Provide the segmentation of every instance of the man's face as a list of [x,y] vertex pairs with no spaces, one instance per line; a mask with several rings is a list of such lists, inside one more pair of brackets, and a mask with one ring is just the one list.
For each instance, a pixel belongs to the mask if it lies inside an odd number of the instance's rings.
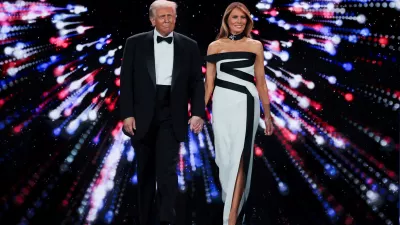
[[173,31],[175,27],[176,17],[176,13],[173,7],[164,7],[163,8],[159,8],[155,10],[155,14],[153,16],[150,20],[153,26],[155,26],[157,30],[161,35],[166,36]]

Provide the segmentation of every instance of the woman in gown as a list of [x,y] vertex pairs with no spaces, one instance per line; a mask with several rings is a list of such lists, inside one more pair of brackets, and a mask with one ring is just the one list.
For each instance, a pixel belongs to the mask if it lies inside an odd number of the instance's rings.
[[215,139],[216,163],[219,168],[219,177],[222,188],[222,200],[224,201],[223,220],[223,225],[235,225],[249,194],[252,170],[254,140],[260,117],[260,98],[263,105],[265,117],[265,134],[270,135],[274,132],[270,114],[269,100],[264,71],[264,54],[262,42],[250,38],[250,33],[253,27],[253,22],[246,6],[242,3],[234,2],[227,7],[223,17],[219,35],[216,40],[209,45],[206,58],[207,68],[205,87],[205,100],[206,106],[212,94],[212,123]]

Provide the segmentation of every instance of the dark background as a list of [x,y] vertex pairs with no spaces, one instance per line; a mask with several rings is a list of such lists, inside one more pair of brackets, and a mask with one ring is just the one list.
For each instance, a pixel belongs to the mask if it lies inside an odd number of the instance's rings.
[[[292,48],[281,48],[289,53],[289,61],[281,61],[277,56],[270,59],[266,68],[267,79],[279,88],[270,92],[272,114],[287,123],[283,126],[275,119],[276,131],[272,138],[257,134],[253,181],[247,214],[251,219],[251,224],[319,225],[332,224],[361,225],[398,224],[399,124],[399,62],[400,42],[399,9],[383,6],[383,2],[343,1],[335,5],[335,9],[346,9],[344,14],[336,13],[334,18],[315,17],[311,20],[298,16],[289,10],[296,1],[270,1],[272,8],[280,13],[275,17],[293,25],[300,24],[312,28],[299,31],[295,29],[286,30],[266,20],[271,17],[255,7],[259,1],[246,1],[245,3],[256,18],[254,29],[260,32],[253,37],[266,44],[270,41],[292,41]],[[19,28],[8,33],[0,42],[1,77],[0,84],[0,224],[86,224],[91,200],[101,197],[90,188],[104,166],[112,145],[121,141],[119,122],[117,76],[113,73],[120,65],[122,49],[118,50],[111,65],[99,63],[99,57],[111,50],[123,46],[127,37],[136,33],[151,30],[148,12],[151,1],[102,1],[47,1],[47,6],[59,7],[48,16],[29,23],[18,18],[29,10],[26,6],[19,11],[10,11],[7,4],[2,4],[0,12],[7,12],[5,19],[0,19],[2,32],[8,27]],[[180,219],[182,224],[221,224],[222,206],[219,198],[218,171],[209,147],[200,148],[200,139],[191,133],[189,142],[184,144],[189,154],[183,154],[186,188],[180,195]],[[101,201],[102,205],[93,224],[135,224],[137,219],[135,188],[135,158],[128,160],[131,153],[129,142],[125,140],[119,148],[122,154],[118,163],[113,186]],[[176,30],[196,40],[204,57],[208,44],[216,38],[224,10],[231,1],[178,1],[178,16]],[[73,81],[98,68],[103,68],[95,77],[96,86],[69,115],[51,120],[48,113],[73,96],[75,92],[67,94],[67,98],[60,99],[56,96]],[[70,36],[67,47],[56,47],[49,39],[60,35],[51,20],[57,14],[68,13],[67,4],[87,6],[88,11],[65,21],[81,23],[68,25],[72,29],[79,25],[94,26],[83,34]],[[59,136],[54,134],[54,129],[60,126],[64,128],[90,105],[93,99],[107,89],[104,101],[99,110],[98,120],[81,122],[76,132],[70,135],[63,129]],[[320,42],[334,35],[340,36],[341,40],[334,56],[298,38],[299,33],[308,39],[314,37]],[[288,81],[275,75],[269,68],[302,75],[305,80],[314,82],[316,88],[308,89],[303,83],[297,88],[290,87]],[[73,70],[79,65],[83,66],[61,85],[57,85],[54,68],[72,62]],[[23,60],[5,54],[6,48],[15,46],[19,42],[24,43],[32,55]],[[76,52],[76,45],[96,41],[109,34],[111,42],[97,50],[94,45]],[[290,92],[310,99],[320,104],[320,109],[299,107],[297,99]],[[54,55],[58,56],[58,61],[43,71],[37,67]],[[6,74],[10,66],[27,66],[14,76]],[[298,131],[290,127],[288,116],[303,123]],[[329,33],[316,32],[312,27],[319,24],[331,29]],[[362,25],[351,18],[362,14],[368,19]],[[331,85],[321,74],[336,77],[337,82]],[[325,144],[317,145],[315,134],[325,138]],[[344,142],[345,148],[336,147],[334,137]],[[352,71],[343,70],[344,61],[352,64]],[[335,26],[336,19],[343,19],[343,26]],[[359,31],[368,28],[370,34],[363,36]],[[288,192],[279,187],[279,181],[287,186]],[[345,98],[347,93],[352,93],[352,101]],[[283,102],[276,101],[276,97],[283,95]],[[212,140],[211,124],[207,124],[210,136]],[[207,202],[207,195],[217,194]],[[351,35],[355,35],[358,41],[352,42]],[[76,152],[71,163],[65,163]],[[205,138],[208,134],[204,132],[199,138]],[[322,5],[335,2],[318,2]],[[197,170],[192,171],[193,161]],[[283,72],[285,78],[291,76]]]

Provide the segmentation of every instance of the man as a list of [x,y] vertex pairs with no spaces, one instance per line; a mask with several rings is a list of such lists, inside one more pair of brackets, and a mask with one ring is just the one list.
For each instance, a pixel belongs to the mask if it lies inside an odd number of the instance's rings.
[[[146,225],[151,224],[154,217],[152,213],[154,205],[154,197],[159,203],[159,217],[161,224],[172,224],[176,223],[175,200],[178,193],[178,184],[176,170],[179,154],[180,142],[184,141],[187,136],[188,126],[188,120],[190,125],[190,129],[197,133],[201,131],[205,115],[204,92],[204,84],[201,69],[201,59],[197,44],[194,40],[174,31],[176,18],[176,3],[164,0],[157,0],[151,4],[149,12],[151,24],[155,29],[149,32],[137,34],[128,38],[124,49],[121,73],[120,103],[122,118],[124,122],[123,129],[125,134],[129,135],[137,157],[139,215],[140,225]],[[191,116],[190,121],[188,114],[188,103],[190,99]]]

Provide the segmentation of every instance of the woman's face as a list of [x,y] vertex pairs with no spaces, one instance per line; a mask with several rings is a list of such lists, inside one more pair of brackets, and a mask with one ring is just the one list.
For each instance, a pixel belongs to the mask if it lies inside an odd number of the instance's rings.
[[235,34],[239,34],[243,32],[245,28],[247,23],[247,19],[246,14],[240,9],[237,8],[233,9],[228,18],[228,26],[231,33],[237,35]]

